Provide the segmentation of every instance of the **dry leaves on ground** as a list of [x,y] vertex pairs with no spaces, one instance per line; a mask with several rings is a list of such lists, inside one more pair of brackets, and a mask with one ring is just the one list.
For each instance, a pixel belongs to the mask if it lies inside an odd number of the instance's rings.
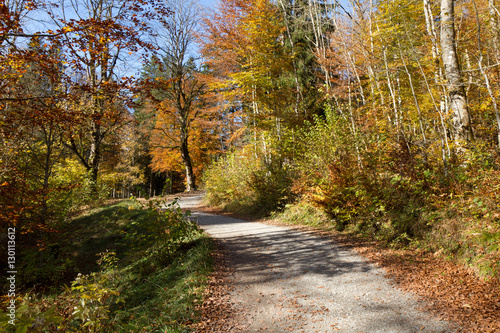
[[[427,301],[428,305],[427,310],[445,319],[456,322],[461,328],[463,332],[491,333],[500,331],[500,281],[496,278],[486,282],[464,267],[447,260],[440,256],[422,252],[389,249],[375,242],[366,241],[358,238],[329,231],[328,232],[301,226],[291,226],[302,230],[317,233],[331,238],[340,245],[354,250],[366,258],[384,268],[387,273],[387,277],[392,279],[402,289],[414,293]],[[216,214],[222,213],[216,209],[204,207],[200,210]],[[222,214],[248,220],[253,219],[228,213]],[[260,221],[281,225],[285,225],[277,221]],[[229,332],[227,329],[220,332]]]
[[443,318],[458,323],[463,332],[500,332],[500,284],[497,278],[486,282],[467,269],[436,255],[406,250],[396,250],[384,248],[373,242],[368,242],[346,236],[335,235],[333,239],[340,244],[352,248],[365,257],[383,267],[391,279],[397,283],[400,288],[413,293],[427,300],[429,304],[427,310]]
[[202,303],[198,308],[201,313],[201,322],[190,325],[194,330],[201,333],[210,332],[232,332],[240,329],[240,325],[238,321],[238,314],[232,305],[229,294],[231,290],[231,281],[233,272],[227,264],[228,254],[217,240],[213,240],[216,244],[216,248],[213,253],[214,265],[214,270],[209,279],[208,286],[204,294],[204,299]]

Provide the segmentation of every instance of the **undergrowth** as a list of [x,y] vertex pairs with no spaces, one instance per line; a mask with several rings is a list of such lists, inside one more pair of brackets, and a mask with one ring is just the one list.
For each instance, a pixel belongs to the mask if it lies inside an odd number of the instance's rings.
[[[375,239],[389,247],[406,248],[417,248],[442,255],[469,267],[485,278],[500,277],[500,155],[498,151],[470,144],[461,154],[451,153],[448,159],[435,141],[425,147],[400,135],[391,136],[384,132],[353,131],[351,119],[344,113],[329,107],[323,116],[318,116],[298,133],[294,132],[293,153],[285,158],[273,158],[272,154],[257,153],[248,147],[232,152],[210,167],[205,176],[208,203],[242,215],[251,215],[258,211],[262,217],[272,215],[290,223],[324,227]],[[265,151],[283,151],[277,142],[276,146],[268,145]]]
[[[448,259],[464,265],[474,270],[478,276],[487,279],[498,278],[500,273],[500,225],[494,202],[484,203],[471,197],[467,199],[461,197],[453,199],[448,198],[448,205],[439,206],[439,202],[427,202],[426,206],[414,207],[411,214],[402,210],[387,210],[378,206],[371,206],[357,207],[355,216],[348,220],[340,219],[323,207],[306,198],[287,205],[283,211],[274,213],[272,217],[288,224],[313,226],[325,230],[332,230],[368,239],[374,239],[388,247],[422,251],[440,254]],[[479,217],[477,213],[480,207],[483,216]]]
[[251,146],[241,150],[222,157],[205,172],[203,180],[206,195],[205,199],[209,205],[220,207],[224,210],[247,216],[261,217],[269,215],[273,211],[280,210],[288,203],[292,201],[294,196],[291,189],[292,185],[292,170],[284,161],[272,155],[253,154]]
[[[67,264],[63,277],[73,275],[72,279],[51,278],[49,273],[39,286],[34,279],[16,298],[16,314],[15,325],[9,324],[8,312],[0,312],[0,326],[9,332],[189,332],[189,324],[197,321],[196,305],[201,302],[206,280],[212,269],[211,252],[213,248],[212,241],[188,218],[190,213],[183,213],[175,203],[166,207],[163,201],[149,201],[146,205],[136,201],[124,201],[117,204],[94,210],[72,221],[68,226],[67,232],[58,239],[60,255]],[[7,309],[9,299],[4,296],[3,310]],[[47,267],[48,273],[55,270]],[[44,285],[48,281],[53,283]]]

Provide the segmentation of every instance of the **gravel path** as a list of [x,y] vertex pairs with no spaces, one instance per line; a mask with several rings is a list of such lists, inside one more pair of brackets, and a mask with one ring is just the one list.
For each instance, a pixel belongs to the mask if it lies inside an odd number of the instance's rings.
[[201,201],[201,196],[180,198],[181,207],[191,209],[200,226],[215,238],[219,239],[231,256],[229,263],[235,271],[231,298],[234,305],[243,314],[242,332],[381,332],[385,333],[422,332],[457,332],[454,326],[433,317],[421,310],[423,304],[411,295],[395,288],[384,276],[384,271],[369,263],[358,255],[337,245],[328,238],[289,228],[245,221],[196,211],[196,207]]

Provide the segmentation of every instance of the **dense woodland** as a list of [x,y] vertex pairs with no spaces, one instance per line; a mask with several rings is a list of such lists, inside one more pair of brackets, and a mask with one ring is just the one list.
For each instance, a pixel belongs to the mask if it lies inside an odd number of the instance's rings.
[[445,254],[476,270],[482,276],[494,276],[498,272],[500,232],[498,153],[500,122],[498,110],[498,11],[495,1],[377,1],[339,3],[328,1],[221,1],[218,9],[204,18],[199,40],[210,91],[218,90],[219,108],[234,111],[236,127],[224,148],[229,150],[214,162],[203,175],[209,201],[226,209],[246,214],[267,215],[271,212],[282,212],[283,218],[320,225],[330,224],[339,230],[347,230],[374,237],[394,246],[415,246]]
[[[500,252],[500,6],[496,0],[368,0],[364,1],[302,0],[220,0],[217,8],[201,10],[198,4],[185,0],[67,0],[49,1],[9,0],[0,2],[0,219],[3,231],[14,225],[26,251],[37,251],[38,262],[53,260],[54,236],[61,233],[70,218],[87,206],[108,198],[148,197],[205,188],[209,203],[234,212],[259,216],[279,215],[316,225],[325,224],[373,237],[393,246],[415,246],[444,254],[475,270],[481,276],[489,278],[498,275]],[[27,278],[27,287],[41,282]]]

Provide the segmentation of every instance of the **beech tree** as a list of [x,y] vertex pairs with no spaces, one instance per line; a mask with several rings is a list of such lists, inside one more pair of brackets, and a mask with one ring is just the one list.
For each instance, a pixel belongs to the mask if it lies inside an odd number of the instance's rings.
[[35,1],[8,1],[0,3],[0,185],[0,219],[13,224],[21,222],[20,226],[33,229],[45,228],[49,213],[49,195],[56,190],[49,182],[52,175],[52,170],[62,153],[60,142],[60,128],[63,124],[73,121],[62,112],[60,106],[64,93],[61,88],[60,59],[57,53],[52,51],[40,44],[40,39],[50,35],[46,33],[28,33],[24,31],[23,18],[37,9]]
[[84,167],[88,170],[91,181],[96,185],[102,155],[103,143],[106,137],[121,127],[127,122],[128,107],[132,97],[131,92],[134,81],[133,73],[127,72],[123,66],[126,64],[127,56],[154,51],[154,46],[144,36],[153,35],[152,22],[163,22],[170,12],[161,1],[153,0],[145,2],[141,0],[109,1],[103,0],[83,0],[78,2],[72,1],[63,1],[57,6],[50,7],[49,14],[58,28],[51,32],[55,37],[47,41],[50,48],[59,49],[66,68],[65,73],[66,83],[69,94],[67,109],[76,111],[79,117],[79,125],[67,129],[65,144],[77,157]]
[[[153,52],[155,47],[145,39],[153,34],[151,21],[160,21],[170,13],[161,1],[152,0],[146,2],[141,0],[113,1],[98,0],[78,1],[35,1],[15,0],[0,3],[0,10],[0,191],[2,210],[1,217],[11,221],[41,221],[42,226],[51,214],[50,210],[59,204],[53,201],[54,195],[63,201],[63,193],[72,187],[53,182],[55,168],[59,170],[58,179],[64,179],[60,172],[67,149],[62,148],[63,143],[86,169],[95,193],[97,180],[106,140],[114,139],[111,135],[129,121],[129,103],[132,99],[133,73],[125,68],[127,58],[146,51]],[[43,21],[44,25],[26,24],[29,18],[34,16]]]
[[247,2],[232,0],[220,1],[219,11],[204,20],[204,30],[202,38],[202,52],[209,73],[212,77],[210,81],[210,88],[220,93],[235,108],[241,110],[248,129],[252,131],[254,148],[257,152],[259,140],[265,154],[269,149],[271,136],[281,139],[284,128],[281,122],[294,122],[297,114],[289,111],[295,100],[294,87],[289,85],[285,76],[292,71],[292,62],[291,55],[286,53],[283,46],[283,39],[284,27],[280,21],[280,11],[274,4],[265,0],[258,0]]
[[[194,40],[199,18],[199,6],[195,1],[172,0],[166,3],[175,12],[163,23],[163,31],[157,39],[157,43],[159,50],[158,58],[154,59],[156,70],[155,79],[156,93],[151,94],[151,100],[155,105],[162,121],[158,122],[155,129],[160,132],[170,141],[170,145],[157,148],[177,150],[180,154],[185,171],[187,187],[187,191],[196,191],[196,182],[191,154],[190,139],[194,120],[198,117],[201,111],[202,96],[205,91],[205,83],[200,78],[194,59],[190,56],[194,46]],[[166,118],[169,125],[164,127]]]

